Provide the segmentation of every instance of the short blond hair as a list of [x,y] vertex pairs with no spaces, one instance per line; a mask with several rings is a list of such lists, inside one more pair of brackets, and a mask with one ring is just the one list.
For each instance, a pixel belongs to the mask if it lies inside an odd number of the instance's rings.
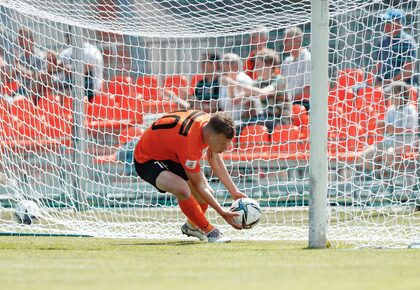
[[222,57],[222,65],[224,65],[228,64],[231,69],[233,65],[237,65],[239,71],[241,67],[241,60],[240,56],[234,53],[224,53]]
[[303,33],[302,29],[300,27],[294,26],[286,29],[284,34],[286,38],[287,36],[294,37],[302,37]]
[[258,52],[255,57],[256,60],[259,60],[263,62],[266,67],[272,67],[272,66],[276,67],[280,65],[280,57],[277,53],[277,52],[272,49],[266,48],[259,51]]

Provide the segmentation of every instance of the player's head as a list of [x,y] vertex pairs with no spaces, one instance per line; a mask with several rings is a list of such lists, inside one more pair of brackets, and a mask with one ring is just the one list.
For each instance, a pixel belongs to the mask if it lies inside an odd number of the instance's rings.
[[301,48],[302,44],[302,39],[303,33],[302,29],[296,26],[294,27],[290,27],[285,30],[284,37],[284,51],[285,53],[289,53],[295,50],[297,50]]
[[201,61],[201,68],[202,72],[206,75],[212,75],[217,72],[219,71],[219,65],[220,59],[217,53],[210,52],[203,55]]
[[384,32],[388,34],[396,34],[400,32],[403,28],[405,24],[406,20],[405,14],[402,10],[393,8],[389,8],[385,13],[380,16],[383,21]]
[[204,142],[209,145],[209,149],[214,152],[221,153],[226,151],[235,135],[235,127],[234,122],[230,114],[223,112],[217,112],[212,115],[209,121],[206,125],[203,134]]
[[27,51],[32,51],[32,49],[34,46],[34,35],[32,31],[28,28],[22,27],[23,28],[19,29],[17,39],[18,45],[23,49]]

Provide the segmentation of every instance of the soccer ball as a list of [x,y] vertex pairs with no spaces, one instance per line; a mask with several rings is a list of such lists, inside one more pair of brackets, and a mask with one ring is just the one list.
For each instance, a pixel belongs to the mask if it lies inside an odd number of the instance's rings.
[[15,216],[19,223],[30,225],[34,222],[32,221],[39,219],[40,215],[40,209],[38,205],[38,204],[31,200],[22,200],[18,201],[15,207],[15,213],[14,211]]
[[233,219],[238,224],[242,225],[244,229],[249,229],[255,226],[260,220],[262,214],[261,209],[257,201],[251,198],[241,198],[234,201],[230,207],[230,211],[239,213],[241,214]]

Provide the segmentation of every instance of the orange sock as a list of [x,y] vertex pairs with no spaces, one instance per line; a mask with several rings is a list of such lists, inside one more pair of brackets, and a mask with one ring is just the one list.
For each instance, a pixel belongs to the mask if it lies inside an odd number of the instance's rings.
[[204,214],[208,208],[209,205],[206,203],[199,203],[200,206],[203,212]]
[[[199,201],[199,204],[204,214],[205,214],[206,210],[207,210],[209,205],[206,203],[200,203]],[[188,219],[189,226],[190,224],[193,227],[197,228],[196,224],[192,221],[193,220]]]
[[195,200],[193,196],[189,196],[191,197],[185,200],[179,200],[179,205],[182,211],[187,217],[190,220],[202,230],[205,232],[209,232],[210,231],[214,228],[207,220],[205,216],[199,203]]

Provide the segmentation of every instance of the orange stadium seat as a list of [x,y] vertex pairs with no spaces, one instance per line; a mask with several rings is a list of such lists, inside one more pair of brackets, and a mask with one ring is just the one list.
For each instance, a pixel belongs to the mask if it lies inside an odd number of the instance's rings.
[[[39,112],[39,109],[32,102],[25,99],[18,99],[12,104],[6,106],[2,104],[1,117],[1,126],[2,132],[0,135],[4,141],[1,146],[7,145],[15,150],[22,150],[22,153],[26,153],[32,151],[41,151],[54,145],[58,145],[59,141],[55,138],[54,134],[51,130],[51,120],[43,114]],[[63,131],[64,126],[60,124],[58,127]]]
[[374,87],[367,87],[361,88],[357,93],[358,97],[362,98],[366,103],[366,106],[372,106],[375,110],[378,116],[378,119],[383,119],[386,111],[386,106],[384,94],[383,89],[378,87],[372,88]]
[[9,95],[9,96],[18,91],[19,87],[19,83],[16,81],[10,81],[12,82],[8,82],[0,84],[0,91],[2,95]]
[[413,86],[411,86],[410,89],[410,101],[417,106],[417,88]]
[[203,75],[199,74],[195,75],[193,75],[190,80],[189,85],[189,95],[194,95],[195,88],[198,83],[199,82],[203,79]]
[[293,104],[295,105],[292,105],[292,121],[293,125],[298,126],[299,126],[307,121],[303,119],[308,119],[308,115],[305,107],[301,105],[297,104]]
[[47,99],[41,99],[38,104],[39,110],[38,115],[43,117],[43,118],[47,123],[47,136],[53,138],[60,139],[64,142],[69,143],[71,139],[71,133],[73,121],[73,116],[72,109],[64,106],[57,102],[52,101]]
[[363,70],[359,69],[349,68],[342,70],[338,71],[337,82],[339,87],[351,87],[359,83],[363,82],[364,78],[364,74]]
[[118,103],[119,99],[123,96],[131,96],[135,94],[134,85],[131,77],[127,76],[116,76],[108,82],[105,91],[111,94],[115,95],[115,98]]
[[143,102],[141,98],[136,96],[123,96],[120,100],[120,102],[116,105],[118,106],[120,111],[121,111],[121,118],[124,119],[129,119],[135,124],[142,124],[143,122]]
[[338,131],[347,126],[347,122],[345,118],[345,116],[344,109],[341,107],[337,107],[330,105],[328,109],[328,119],[329,131]]
[[145,100],[157,100],[161,97],[159,97],[158,86],[158,78],[155,76],[149,75],[145,75],[143,76],[138,78],[136,82],[136,90],[137,94],[141,94]]
[[145,130],[144,129],[137,126],[133,126],[125,129],[120,133],[119,138],[119,145],[121,146],[132,140],[134,138],[138,138],[142,136]]
[[339,152],[358,151],[362,150],[367,143],[366,142],[367,133],[366,129],[362,126],[358,124],[349,124],[344,128],[343,128],[337,132],[335,139],[331,139],[329,143],[329,152]]
[[9,109],[9,104],[6,100],[2,99],[0,99],[0,139],[4,139],[11,135],[11,130],[11,126],[10,128],[11,121]]
[[199,81],[200,82],[203,78],[203,75],[199,74],[195,75],[194,74],[191,78],[189,83],[190,87],[195,88],[195,87]]
[[178,95],[179,95],[179,90],[180,88],[184,88],[184,89],[188,88],[188,78],[182,75],[169,75],[165,77],[164,89],[165,88],[169,89],[173,91]]
[[148,101],[142,101],[141,105],[142,111],[145,114],[166,113],[178,109],[178,107],[176,103],[167,101],[162,101],[150,100]]
[[308,133],[309,129],[309,116],[307,112],[305,107],[298,104],[294,104],[292,107],[292,124],[298,127],[299,133],[299,138],[300,140],[304,140],[308,138],[309,137]]
[[89,129],[93,130],[93,132],[112,130],[114,132],[116,132],[123,129],[131,124],[132,124],[132,120],[123,118],[122,111],[117,105],[112,95],[103,94],[94,97],[91,103],[87,102],[85,105],[86,119],[86,124]]
[[354,91],[350,88],[335,88],[329,92],[328,101],[329,104],[333,104],[341,106],[345,105],[344,104],[344,102],[348,102],[354,99]]
[[259,152],[263,149],[268,149],[269,137],[268,128],[263,125],[249,125],[242,129],[239,138],[239,148],[244,150],[251,151],[255,151]]
[[274,129],[271,136],[272,146],[272,150],[275,152],[296,152],[298,149],[299,134],[299,130],[297,126],[291,125],[277,125]]
[[37,108],[32,101],[26,98],[18,98],[20,99],[15,99],[13,103],[9,106],[11,114],[17,116],[24,115],[28,115],[28,114],[32,115],[36,114]]

